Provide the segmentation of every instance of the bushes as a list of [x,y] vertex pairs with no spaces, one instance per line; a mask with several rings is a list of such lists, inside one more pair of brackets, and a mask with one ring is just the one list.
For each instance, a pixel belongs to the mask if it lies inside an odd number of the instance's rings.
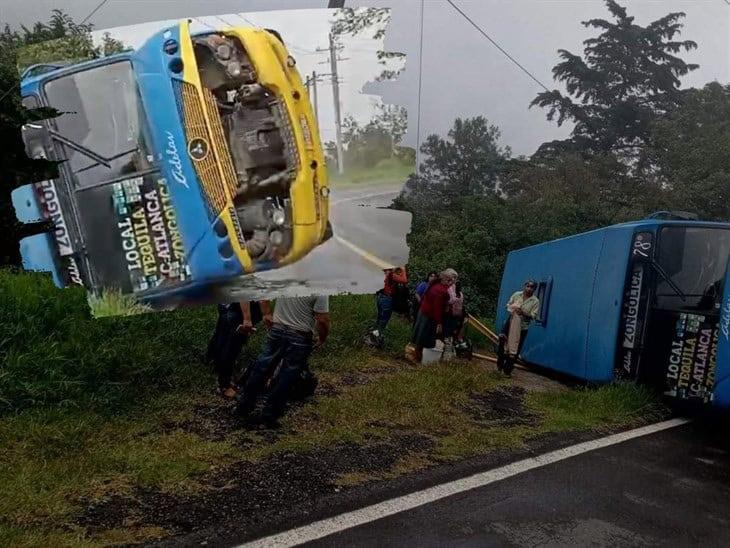
[[[30,407],[71,406],[93,409],[121,410],[127,403],[137,403],[138,398],[163,391],[210,382],[210,373],[200,362],[200,354],[204,351],[215,324],[215,307],[199,307],[172,312],[159,312],[133,316],[92,319],[85,291],[81,289],[57,289],[47,275],[31,273],[18,274],[0,269],[0,414],[19,411]],[[375,302],[372,295],[336,296],[331,299],[332,333],[323,351],[314,353],[311,364],[315,369],[337,370],[347,358],[357,360],[363,333],[371,326],[375,316]],[[408,337],[408,326],[394,320],[389,327],[388,350],[400,352]],[[242,365],[256,356],[265,333],[261,329],[252,339],[240,357]]]
[[96,320],[91,317],[85,291],[81,289],[57,289],[48,276],[40,274],[15,274],[2,269],[0,278],[0,414],[40,405],[119,407],[147,391],[198,382],[205,378],[206,372],[200,364],[199,353],[204,349],[214,323],[212,306],[168,313],[158,313]]

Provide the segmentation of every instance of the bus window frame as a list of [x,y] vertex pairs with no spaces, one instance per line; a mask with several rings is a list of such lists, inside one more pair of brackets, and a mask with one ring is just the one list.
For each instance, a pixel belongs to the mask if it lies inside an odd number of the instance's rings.
[[[118,56],[103,57],[87,64],[80,63],[68,71],[43,80],[38,87],[42,101],[45,105],[54,108],[49,101],[45,89],[46,85],[53,81],[72,76],[78,73],[100,68],[119,63],[127,63],[130,67],[135,83],[135,91],[141,104],[142,101],[134,69],[134,64],[131,56],[124,55]],[[126,174],[122,177],[118,176],[99,181],[91,185],[80,186],[74,174],[71,169],[68,161],[62,161],[59,170],[64,168],[66,183],[72,194],[114,183],[131,177],[141,175],[160,170],[155,154],[152,154],[153,160],[151,169],[135,174]],[[145,123],[141,125],[148,148],[154,149],[148,117],[142,105]],[[50,126],[57,132],[58,127],[54,119],[50,119]],[[58,160],[57,145],[54,141],[53,148],[54,154]]]
[[535,295],[539,300],[538,316],[535,320],[536,324],[546,328],[548,317],[549,303],[550,301],[553,283],[553,278],[550,276],[537,282],[537,287],[535,291]]
[[[657,290],[662,278],[654,273],[651,285],[651,294],[650,298],[651,308],[656,310],[675,311],[697,314],[699,311],[694,309],[681,300],[679,296],[674,297],[673,295],[665,294],[659,295]],[[662,248],[662,241],[665,237],[665,230],[670,228],[695,229],[726,230],[730,235],[730,227],[725,226],[721,223],[716,224],[710,223],[688,223],[677,222],[673,223],[662,223],[657,226],[655,232],[656,243],[652,252],[653,260],[662,266],[660,262],[660,252]],[[675,298],[679,301],[677,305],[671,306],[661,302],[661,298]],[[714,310],[712,311],[705,311],[701,313],[707,314],[718,313]],[[688,297],[695,298],[702,297],[697,295],[688,295]]]

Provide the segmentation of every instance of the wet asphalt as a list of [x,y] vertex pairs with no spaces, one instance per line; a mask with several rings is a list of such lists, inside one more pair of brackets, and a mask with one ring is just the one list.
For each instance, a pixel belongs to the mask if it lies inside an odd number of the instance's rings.
[[604,546],[730,546],[730,429],[716,426],[704,427],[700,420],[686,425],[591,452],[521,474],[505,480],[330,536],[307,545],[324,547],[347,546],[517,546],[521,547]]
[[406,236],[410,230],[411,217],[409,213],[387,209],[400,191],[402,185],[394,184],[332,190],[330,197],[330,218],[335,236],[292,265],[235,280],[220,289],[220,293],[230,300],[268,298],[286,296],[309,295],[315,293],[331,294],[348,293],[360,294],[373,293],[383,285],[382,263],[401,265],[408,263],[409,250],[406,241]]

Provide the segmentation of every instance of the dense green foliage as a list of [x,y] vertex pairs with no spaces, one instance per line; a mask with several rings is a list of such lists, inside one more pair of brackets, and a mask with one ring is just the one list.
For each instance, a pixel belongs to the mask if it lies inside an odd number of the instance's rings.
[[698,90],[692,90],[686,94],[683,104],[666,118],[657,122],[653,129],[654,148],[661,175],[671,190],[673,207],[699,212],[708,219],[728,221],[730,205],[730,86],[713,82]]
[[199,381],[203,373],[198,356],[205,346],[215,320],[214,311],[209,308],[192,309],[173,313],[160,313],[96,320],[91,317],[85,291],[79,288],[58,290],[48,276],[40,274],[17,274],[0,270],[0,406],[0,411],[17,410],[31,406],[70,405],[98,406],[110,409],[122,406],[145,391],[159,390]]
[[532,103],[548,109],[548,118],[576,123],[568,141],[546,143],[530,158],[511,158],[509,149],[499,143],[500,131],[481,116],[465,120],[457,119],[446,137],[431,134],[422,145],[423,162],[394,205],[413,212],[412,232],[409,237],[411,270],[415,282],[429,271],[453,266],[461,275],[470,309],[490,318],[494,313],[503,266],[510,250],[620,222],[641,218],[654,211],[667,209],[689,211],[703,219],[729,220],[730,212],[730,87],[711,82],[702,89],[679,90],[681,76],[696,68],[673,54],[696,47],[692,41],[676,42],[683,14],[674,12],[642,28],[615,1],[605,1],[615,21],[595,19],[583,24],[601,31],[598,37],[586,40],[585,60],[561,49],[561,61],[554,69],[555,78],[565,84],[570,98],[557,91],[542,93]]

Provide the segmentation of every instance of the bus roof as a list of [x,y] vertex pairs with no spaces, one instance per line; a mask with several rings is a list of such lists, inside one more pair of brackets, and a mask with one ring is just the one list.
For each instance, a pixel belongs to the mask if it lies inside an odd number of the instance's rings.
[[661,226],[687,226],[711,228],[719,228],[730,229],[730,222],[697,221],[695,220],[668,220],[651,218],[644,219],[611,225],[585,232],[571,235],[556,239],[543,242],[522,248],[514,250],[510,253],[534,248],[557,242],[581,237],[585,235],[597,232],[617,229],[634,228]]

